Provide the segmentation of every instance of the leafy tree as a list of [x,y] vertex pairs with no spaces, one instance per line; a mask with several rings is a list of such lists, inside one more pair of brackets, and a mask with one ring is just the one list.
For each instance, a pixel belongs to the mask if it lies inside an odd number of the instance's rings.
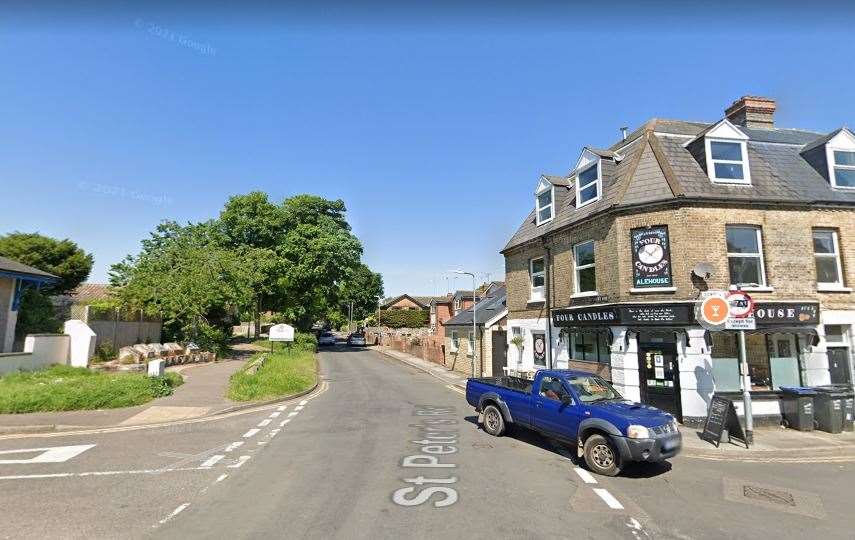
[[336,315],[328,314],[330,321],[334,315],[343,320],[348,320],[351,303],[353,307],[353,321],[359,321],[375,313],[378,305],[378,297],[383,295],[383,283],[381,275],[372,271],[363,263],[359,263],[355,268],[351,270],[339,284],[337,294],[338,302],[333,311]]
[[93,258],[91,254],[87,254],[72,241],[68,239],[59,240],[35,233],[16,232],[0,237],[0,255],[1,255],[60,277],[60,282],[49,286],[45,289],[45,293],[60,294],[73,290],[89,276],[93,263]]
[[53,305],[47,295],[37,289],[28,289],[24,292],[18,312],[18,317],[15,332],[16,340],[22,340],[27,334],[46,333],[57,333],[61,331],[62,324],[56,317]]

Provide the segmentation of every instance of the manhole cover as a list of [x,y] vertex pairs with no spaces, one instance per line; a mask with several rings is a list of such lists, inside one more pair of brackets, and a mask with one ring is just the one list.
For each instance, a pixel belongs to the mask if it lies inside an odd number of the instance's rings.
[[752,485],[743,485],[743,494],[746,498],[774,503],[775,504],[786,505],[795,507],[796,503],[793,495],[789,492],[770,489]]
[[473,448],[482,449],[494,448],[491,444],[487,443],[485,443],[477,442],[472,444]]

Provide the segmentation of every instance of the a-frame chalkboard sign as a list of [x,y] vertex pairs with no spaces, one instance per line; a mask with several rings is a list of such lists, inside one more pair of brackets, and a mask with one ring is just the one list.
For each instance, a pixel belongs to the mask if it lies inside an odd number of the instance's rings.
[[703,439],[713,443],[718,447],[721,441],[724,429],[727,429],[730,439],[736,439],[743,443],[748,448],[748,442],[737,416],[733,402],[725,398],[717,396],[713,397],[709,406],[708,414],[701,437]]

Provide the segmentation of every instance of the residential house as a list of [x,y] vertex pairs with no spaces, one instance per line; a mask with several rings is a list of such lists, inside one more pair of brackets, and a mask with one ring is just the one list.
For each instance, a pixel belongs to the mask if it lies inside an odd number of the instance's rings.
[[108,284],[94,283],[83,283],[67,294],[54,296],[51,298],[58,317],[62,320],[75,319],[86,320],[85,312],[85,306],[95,302],[107,300],[111,298]]
[[38,269],[4,257],[0,257],[0,353],[12,352],[15,340],[15,332],[21,299],[25,290],[32,287],[39,288],[44,285],[56,282],[59,278],[51,274]]
[[[445,366],[470,375],[474,372],[480,376],[502,375],[506,366],[506,354],[507,348],[506,327],[507,317],[506,292],[504,286],[491,291],[489,295],[480,300],[472,307],[462,310],[444,323],[445,339]],[[475,327],[473,332],[473,317]],[[473,352],[477,353],[473,359]]]
[[709,331],[696,322],[694,311],[699,296],[707,290],[746,291],[753,299],[756,328],[747,335],[747,355],[754,415],[759,421],[778,422],[780,387],[852,382],[852,347],[855,316],[852,287],[855,282],[855,134],[846,127],[824,133],[775,126],[775,100],[746,95],[727,108],[723,119],[708,123],[653,119],[604,150],[585,146],[568,175],[539,177],[531,211],[505,247],[509,339],[523,337],[522,350],[511,349],[509,363],[513,368],[570,367],[603,374],[629,399],[650,403],[671,412],[686,423],[701,424],[713,395],[737,398],[741,388],[736,331]]
[[402,294],[398,296],[386,298],[381,302],[380,309],[385,310],[415,310],[419,309],[424,310],[429,309],[430,301],[433,297],[416,296],[412,296],[408,294]]

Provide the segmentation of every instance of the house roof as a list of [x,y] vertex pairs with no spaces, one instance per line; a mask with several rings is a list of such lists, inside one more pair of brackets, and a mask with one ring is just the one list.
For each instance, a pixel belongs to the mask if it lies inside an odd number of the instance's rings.
[[29,278],[34,278],[40,281],[55,281],[60,279],[57,276],[8,258],[0,256],[0,273],[10,274],[16,277]]
[[390,297],[383,300],[380,306],[382,308],[392,305],[405,298],[410,300],[423,308],[429,307],[430,299],[433,297],[413,296],[405,293],[394,297]]
[[483,299],[476,303],[474,310],[471,308],[461,311],[456,315],[444,323],[445,326],[471,326],[473,323],[473,310],[475,315],[475,325],[483,325],[507,309],[506,304],[506,288],[502,286]]
[[82,283],[69,294],[69,295],[74,302],[83,304],[92,302],[93,301],[106,299],[110,297],[109,286],[108,284],[93,283]]
[[813,131],[777,128],[752,128],[737,126],[748,138],[747,147],[751,180],[751,186],[714,184],[709,178],[702,164],[685,145],[721,121],[706,123],[674,120],[652,119],[624,139],[611,146],[609,151],[619,153],[623,159],[616,161],[602,154],[602,192],[599,200],[577,209],[575,205],[575,190],[570,186],[555,189],[556,214],[554,219],[540,226],[536,225],[534,206],[502,251],[517,247],[555,231],[583,221],[610,210],[682,199],[761,203],[855,205],[855,193],[832,189],[825,177],[800,154],[806,150],[828,141],[841,130],[825,136]]

